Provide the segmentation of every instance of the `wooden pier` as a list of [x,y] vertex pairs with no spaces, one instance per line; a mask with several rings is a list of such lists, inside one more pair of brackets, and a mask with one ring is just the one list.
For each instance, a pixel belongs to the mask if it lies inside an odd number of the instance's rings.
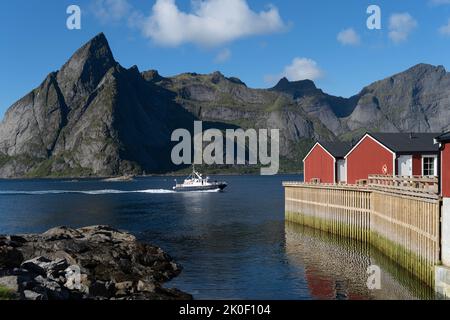
[[440,225],[441,199],[438,193],[438,178],[370,176],[368,180],[356,185],[314,184],[308,184],[296,182],[285,182],[286,220],[357,240],[367,242],[408,271],[430,286],[434,287],[434,267],[440,263]]

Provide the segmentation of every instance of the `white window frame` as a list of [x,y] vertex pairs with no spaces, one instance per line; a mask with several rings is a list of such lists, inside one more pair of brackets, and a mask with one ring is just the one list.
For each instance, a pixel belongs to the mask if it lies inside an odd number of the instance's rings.
[[438,175],[438,167],[437,169],[438,163],[438,156],[436,155],[424,155],[422,156],[421,165],[421,170],[422,176],[425,176],[424,167],[424,159],[427,158],[433,158],[434,160],[434,175],[432,176],[426,176],[429,177],[437,177]]

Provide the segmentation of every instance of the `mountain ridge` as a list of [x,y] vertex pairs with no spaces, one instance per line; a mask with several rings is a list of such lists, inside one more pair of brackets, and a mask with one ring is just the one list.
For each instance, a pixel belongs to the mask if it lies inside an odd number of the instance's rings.
[[104,34],[100,33],[76,51],[58,71],[49,73],[42,83],[11,106],[0,124],[0,177],[109,176],[128,174],[164,173],[180,169],[171,164],[170,155],[173,144],[170,138],[173,130],[180,128],[192,129],[194,120],[204,120],[205,127],[230,128],[280,129],[282,166],[285,171],[301,171],[303,156],[314,140],[352,140],[367,131],[408,132],[439,132],[450,130],[450,75],[443,66],[420,64],[364,87],[359,93],[349,98],[337,97],[326,93],[309,80],[293,81],[283,78],[274,87],[267,89],[252,89],[237,77],[227,77],[218,71],[208,74],[185,73],[171,77],[161,76],[157,70],[140,71],[137,65],[126,69],[117,62]]

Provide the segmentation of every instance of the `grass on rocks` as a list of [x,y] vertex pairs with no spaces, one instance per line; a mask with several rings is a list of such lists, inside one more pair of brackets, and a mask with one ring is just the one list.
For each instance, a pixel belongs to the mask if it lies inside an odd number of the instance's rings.
[[11,290],[8,289],[0,286],[0,300],[10,300],[14,298],[14,295]]

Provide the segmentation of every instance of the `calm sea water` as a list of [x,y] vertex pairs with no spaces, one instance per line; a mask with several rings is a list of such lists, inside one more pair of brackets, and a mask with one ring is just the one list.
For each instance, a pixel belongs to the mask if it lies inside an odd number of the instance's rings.
[[[174,193],[170,190],[174,183],[174,178],[162,177],[141,178],[131,182],[106,182],[95,180],[70,181],[62,180],[0,181],[0,234],[43,232],[52,227],[62,225],[77,227],[100,224],[104,224],[129,231],[141,240],[160,246],[184,266],[184,273],[167,285],[193,294],[196,299],[431,299],[431,291],[372,249],[364,245],[284,222],[284,194],[281,184],[283,180],[300,180],[301,176],[282,176],[270,177],[250,176],[216,177],[230,184],[225,193],[208,192],[204,193]],[[373,263],[382,268],[382,290],[368,291],[366,269]]]

